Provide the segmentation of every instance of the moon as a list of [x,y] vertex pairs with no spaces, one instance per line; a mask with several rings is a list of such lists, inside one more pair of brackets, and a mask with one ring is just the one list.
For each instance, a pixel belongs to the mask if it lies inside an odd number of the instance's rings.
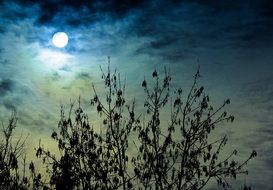
[[64,48],[68,43],[68,35],[64,32],[58,32],[54,34],[52,38],[52,42],[54,45],[55,46],[59,48]]

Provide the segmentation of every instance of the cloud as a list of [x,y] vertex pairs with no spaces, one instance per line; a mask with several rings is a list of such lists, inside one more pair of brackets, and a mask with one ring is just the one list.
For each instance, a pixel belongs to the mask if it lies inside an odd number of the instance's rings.
[[90,74],[86,72],[79,72],[81,73],[77,73],[75,77],[75,79],[81,79],[86,80],[84,79],[90,80],[91,78]]
[[[237,136],[236,144],[241,144],[240,149],[246,149],[248,147],[257,151],[259,156],[253,160],[249,166],[250,176],[248,178],[252,183],[253,188],[258,189],[272,189],[272,184],[267,182],[273,178],[273,171],[267,168],[272,168],[273,148],[272,142],[273,140],[273,121],[272,117],[273,111],[273,104],[272,97],[273,93],[272,88],[272,83],[273,79],[271,75],[264,72],[264,76],[254,77],[246,83],[240,84],[240,90],[238,93],[240,96],[240,101],[238,106],[242,107],[237,109],[241,112],[238,117],[240,129],[245,129],[240,133],[233,134],[233,136]],[[262,176],[257,176],[254,174],[262,172],[260,171],[264,171]]]
[[[65,25],[66,24],[75,27],[84,24],[100,20],[103,14],[106,14],[116,18],[120,18],[127,15],[130,12],[145,5],[146,1],[142,0],[130,0],[108,1],[98,1],[100,0],[92,1],[80,0],[76,1],[72,1],[58,0],[55,1],[51,0],[47,1],[19,0],[7,1],[3,0],[2,4],[10,4],[27,7],[34,6],[39,7],[39,15],[36,23],[40,25],[56,25],[60,24],[59,21],[63,21]],[[19,8],[12,13],[10,18],[18,18],[19,15],[22,18],[27,17],[26,15],[19,12]]]
[[179,62],[185,60],[185,58],[206,54],[208,49],[213,49],[216,51],[232,48],[257,49],[257,47],[270,47],[273,40],[272,34],[273,28],[273,20],[265,16],[258,14],[257,10],[245,3],[218,1],[210,1],[205,3],[202,1],[183,1],[179,3],[174,3],[163,1],[157,1],[158,3],[144,8],[144,10],[136,21],[134,27],[138,36],[148,38],[149,42],[138,49],[137,53],[145,53],[151,56],[157,56],[167,60],[173,57]]
[[247,100],[250,104],[255,106],[259,109],[263,110],[264,111],[269,115],[273,114],[273,98],[272,100],[273,92],[273,77],[271,76],[266,76],[265,74],[265,76],[253,81],[243,85],[243,89],[244,95],[243,95]]
[[0,103],[8,110],[15,110],[17,106],[19,107],[23,102],[25,97],[33,95],[32,94],[32,90],[30,89],[26,86],[14,80],[8,79],[4,79],[0,80]]
[[8,79],[3,79],[5,80],[0,81],[0,96],[3,96],[7,94],[7,93],[12,91],[14,86],[14,82],[12,80]]

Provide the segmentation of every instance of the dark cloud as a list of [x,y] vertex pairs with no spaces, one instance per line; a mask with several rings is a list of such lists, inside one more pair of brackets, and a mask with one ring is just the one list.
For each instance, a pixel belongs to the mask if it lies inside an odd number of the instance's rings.
[[168,59],[172,57],[181,61],[188,55],[180,56],[178,54],[185,54],[185,49],[196,54],[200,54],[200,50],[208,48],[218,49],[222,48],[249,49],[254,49],[267,47],[272,45],[273,41],[273,19],[259,13],[261,9],[267,8],[266,3],[250,3],[242,1],[181,1],[175,4],[168,1],[158,1],[157,5],[146,7],[135,23],[135,32],[140,36],[151,37],[151,44],[143,44],[144,48],[140,48],[142,53],[146,53],[153,56],[156,55]]
[[79,72],[81,73],[77,73],[75,77],[77,79],[90,80],[91,78],[90,74],[86,72]]
[[273,1],[269,0],[261,0],[257,1],[251,1],[249,2],[249,6],[253,9],[255,9],[258,15],[265,17],[271,17],[272,19],[273,15],[273,11],[272,13],[273,7]]
[[[66,16],[60,19],[64,20],[68,24],[72,26],[77,26],[83,24],[87,22],[93,22],[98,20],[101,18],[97,15],[104,14],[108,14],[114,17],[119,18],[123,17],[128,13],[133,10],[139,8],[144,5],[146,1],[142,0],[112,0],[108,1],[98,0],[74,0],[70,1],[64,0],[49,0],[45,1],[25,0],[16,0],[12,1],[4,1],[1,3],[8,3],[13,2],[18,4],[22,6],[32,6],[34,5],[39,6],[40,10],[39,15],[37,22],[39,24],[54,24],[54,22],[58,22],[60,20],[56,20],[56,17],[61,16]],[[9,15],[14,19],[17,18],[22,18],[26,16],[19,11],[17,11]],[[77,17],[72,16],[77,14]]]
[[[39,117],[35,117],[36,112],[33,111],[35,110],[31,110],[31,112],[27,112],[24,110],[20,110],[19,109],[18,114],[20,117],[19,119],[20,125],[28,126],[31,131],[35,133],[35,132],[40,134],[46,131],[47,134],[49,132],[46,130],[51,130],[52,125],[49,128],[48,123],[50,123],[53,119],[57,124],[58,119],[54,117],[44,110],[43,114],[39,114]],[[48,127],[45,127],[46,126]]]
[[252,105],[254,105],[260,108],[261,108],[269,113],[273,113],[273,98],[272,100],[273,94],[273,77],[271,76],[265,76],[257,80],[250,82],[247,83],[242,86],[243,92],[242,96]]
[[[267,123],[260,129],[256,131],[256,135],[250,139],[249,140],[254,146],[255,144],[255,149],[258,153],[258,159],[262,162],[261,164],[265,166],[263,167],[268,169],[268,171],[267,178],[272,179],[273,177],[272,168],[273,170],[273,161],[272,163],[273,157],[273,151],[272,153],[273,145],[272,146],[273,138],[273,123]],[[261,177],[260,181],[256,181],[254,185],[256,190],[257,189],[272,189],[272,184],[268,183],[262,183],[263,179]]]
[[[149,37],[151,41],[137,48],[135,54],[147,54],[153,56],[158,56],[166,60],[170,59],[176,61],[180,61],[188,57],[192,57],[192,54],[198,55],[202,49],[207,48],[250,48],[265,47],[270,46],[273,42],[273,18],[266,14],[261,14],[273,5],[267,0],[263,0],[258,2],[232,1],[215,1],[211,0],[207,1],[196,0],[192,1],[184,0],[171,1],[155,0],[151,1],[137,0],[133,0],[89,1],[85,0],[75,1],[55,0],[41,1],[28,0],[24,1],[5,1],[21,4],[22,8],[13,8],[10,20],[20,19],[31,16],[21,9],[25,6],[35,6],[39,7],[36,22],[41,26],[46,25],[55,27],[55,30],[73,30],[82,25],[92,28],[92,24],[97,23],[108,17],[115,20],[125,20],[130,15],[135,15],[136,17],[132,27],[135,30],[125,30],[118,34],[127,38],[132,35],[136,35],[140,37]],[[107,39],[114,39],[116,36],[107,36],[110,34],[97,32],[97,37]],[[72,42],[76,39],[71,38],[70,46],[68,50],[72,52],[81,51],[79,47],[74,47]],[[44,39],[40,41],[44,43],[48,37],[44,33]],[[30,37],[29,41],[35,41],[38,37]],[[111,45],[111,50],[115,51],[116,47]],[[115,41],[114,44],[119,43]]]
[[[261,130],[260,128],[260,132],[262,133],[261,137],[260,137],[262,141],[264,141],[273,142],[273,123],[265,125]],[[272,155],[272,152],[271,153]]]
[[190,3],[195,3],[199,4],[213,8],[213,10],[214,11],[210,12],[216,15],[220,12],[231,11],[237,10],[241,10],[243,8],[247,8],[253,10],[258,14],[262,16],[272,16],[273,2],[270,0],[249,1],[242,0],[232,1],[225,1],[205,0],[207,1],[199,0],[178,0],[176,1],[181,3],[185,2]]
[[16,108],[23,102],[18,98],[14,98],[12,99],[8,99],[3,101],[2,103],[4,107],[8,110],[12,110],[10,111],[16,110]]
[[[268,176],[263,176],[268,179],[272,179],[273,175],[272,171],[273,165],[273,151],[273,121],[272,117],[273,111],[273,99],[272,101],[273,93],[273,80],[272,76],[266,76],[266,75],[260,78],[244,84],[241,86],[242,100],[246,101],[246,105],[251,106],[251,112],[256,121],[257,129],[251,131],[254,136],[248,137],[250,136],[245,137],[246,142],[245,146],[251,144],[254,149],[258,152],[258,161],[260,162],[259,167],[263,167],[267,169],[266,172]],[[267,179],[261,178],[252,185],[257,189],[272,189],[272,183],[262,183]]]
[[67,66],[69,65],[65,65],[59,69],[63,71],[70,72],[71,71],[71,67]]
[[5,95],[9,92],[12,92],[14,88],[15,84],[14,81],[13,81],[9,79],[4,79],[0,81],[0,96],[4,96]]
[[58,72],[54,72],[51,77],[52,81],[57,81],[61,79],[61,77],[59,73]]
[[22,84],[10,79],[4,79],[0,81],[0,104],[4,106],[7,110],[15,110],[19,107],[21,106],[25,99],[23,98],[28,97],[28,99],[31,94],[31,91],[27,86],[23,85]]
[[150,47],[156,49],[158,49],[166,47],[170,45],[171,45],[177,41],[177,38],[173,36],[166,36],[165,38],[161,38],[157,40],[155,40],[150,43]]

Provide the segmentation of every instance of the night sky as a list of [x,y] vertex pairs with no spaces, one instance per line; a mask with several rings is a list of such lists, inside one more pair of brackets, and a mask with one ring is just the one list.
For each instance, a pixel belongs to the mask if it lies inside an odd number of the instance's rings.
[[[149,79],[155,67],[162,74],[164,66],[169,68],[173,79],[172,88],[182,87],[186,92],[193,80],[193,76],[199,65],[201,74],[200,82],[205,88],[215,106],[219,105],[227,98],[231,98],[231,105],[226,109],[235,116],[235,122],[224,126],[218,134],[227,133],[229,140],[227,151],[237,147],[239,151],[239,159],[247,157],[254,148],[258,153],[258,157],[248,163],[249,175],[239,179],[239,185],[246,183],[256,189],[273,189],[273,52],[273,2],[269,0],[229,1],[221,0],[153,0],[149,1],[127,0],[98,1],[78,0],[71,1],[57,0],[38,1],[32,0],[10,0],[0,2],[0,120],[7,122],[9,116],[13,109],[17,109],[19,120],[17,132],[29,133],[28,147],[30,153],[41,138],[47,148],[55,146],[50,139],[51,131],[57,127],[60,105],[69,105],[70,99],[76,99],[80,94],[83,107],[89,110],[91,115],[97,111],[91,109],[89,103],[92,96],[91,84],[94,83],[99,92],[103,92],[104,88],[101,79],[100,67],[107,69],[107,57],[111,56],[111,68],[116,68],[126,80],[128,99],[135,97],[140,106],[143,105],[143,91],[140,84],[144,78]],[[69,38],[69,44],[64,48],[58,48],[53,45],[51,40],[54,33],[60,31],[66,32]],[[96,124],[96,117],[90,119],[91,123]]]

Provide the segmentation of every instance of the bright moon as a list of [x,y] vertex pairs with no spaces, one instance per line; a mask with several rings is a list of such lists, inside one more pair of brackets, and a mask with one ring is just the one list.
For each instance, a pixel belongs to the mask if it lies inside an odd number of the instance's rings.
[[67,45],[68,41],[68,37],[66,33],[62,32],[58,32],[54,34],[52,40],[52,42],[56,47],[61,48],[65,47]]

